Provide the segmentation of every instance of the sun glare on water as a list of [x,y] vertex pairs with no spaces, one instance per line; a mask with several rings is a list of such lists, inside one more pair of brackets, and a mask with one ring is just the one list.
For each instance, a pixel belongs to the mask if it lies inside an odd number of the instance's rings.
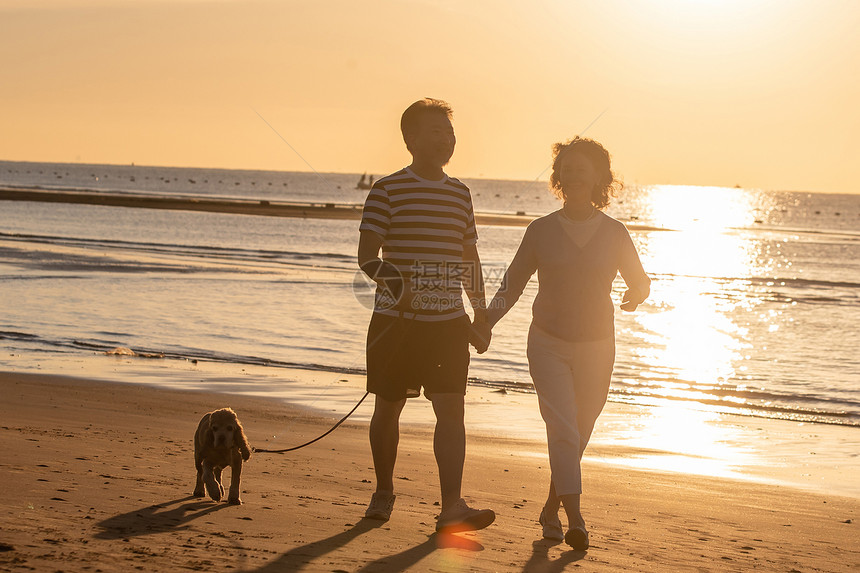
[[[667,374],[678,381],[716,386],[733,378],[743,349],[748,346],[745,328],[735,323],[733,317],[740,306],[748,304],[744,299],[727,295],[721,286],[755,274],[757,267],[755,252],[751,252],[750,243],[732,229],[748,226],[753,216],[752,205],[744,191],[728,189],[713,190],[687,187],[663,186],[650,189],[650,218],[678,231],[650,233],[641,251],[644,267],[657,277],[652,286],[651,305],[656,311],[638,313],[635,318],[649,339],[642,356],[659,373]],[[673,280],[660,283],[659,275],[671,275]]]
[[[645,269],[655,278],[648,304],[632,316],[631,335],[644,339],[637,351],[639,360],[647,365],[634,379],[623,380],[634,388],[638,383],[647,385],[653,409],[642,420],[643,427],[634,429],[629,439],[631,444],[672,453],[678,456],[662,455],[641,464],[662,469],[676,469],[711,475],[725,475],[748,454],[726,446],[726,437],[713,422],[721,416],[713,400],[728,400],[710,392],[724,385],[733,388],[744,378],[744,355],[751,346],[748,330],[737,318],[752,310],[750,298],[736,295],[745,288],[744,279],[762,273],[754,243],[743,235],[754,221],[755,213],[750,194],[742,189],[659,186],[648,189],[647,218],[673,231],[652,232],[640,237],[640,253]],[[661,275],[672,279],[660,281]]]

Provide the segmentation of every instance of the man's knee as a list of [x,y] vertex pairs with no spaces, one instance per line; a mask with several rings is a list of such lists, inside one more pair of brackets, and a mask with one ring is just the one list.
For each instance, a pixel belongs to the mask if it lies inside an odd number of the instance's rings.
[[376,422],[398,422],[399,418],[406,401],[406,398],[395,401],[390,401],[376,394],[375,400],[373,417]]
[[465,399],[464,395],[457,393],[434,393],[430,397],[437,420],[456,421],[462,421],[464,418],[464,403]]

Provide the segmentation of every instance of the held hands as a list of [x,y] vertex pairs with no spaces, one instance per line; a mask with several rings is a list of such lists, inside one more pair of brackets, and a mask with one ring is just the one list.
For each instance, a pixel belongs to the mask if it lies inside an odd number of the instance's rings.
[[481,321],[471,323],[469,338],[469,342],[476,350],[478,354],[483,354],[489,347],[492,335],[491,332],[491,327],[487,322]]

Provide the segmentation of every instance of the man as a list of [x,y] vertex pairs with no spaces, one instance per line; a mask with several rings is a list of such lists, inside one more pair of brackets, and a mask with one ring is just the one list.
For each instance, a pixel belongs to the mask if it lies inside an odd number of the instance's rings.
[[[358,253],[359,267],[378,284],[374,310],[367,334],[367,390],[375,394],[375,406],[370,428],[370,440],[377,485],[365,517],[388,521],[394,504],[393,474],[399,439],[399,419],[407,398],[419,396],[422,387],[435,412],[434,451],[439,471],[442,507],[435,530],[452,532],[482,529],[495,521],[494,511],[470,508],[460,496],[465,452],[464,399],[471,341],[481,353],[489,343],[485,296],[470,191],[459,180],[447,176],[443,169],[452,156],[456,142],[451,121],[452,109],[443,101],[426,98],[411,105],[401,117],[401,132],[413,160],[409,166],[375,182],[364,205]],[[462,301],[462,289],[466,289],[476,319],[471,326]]]

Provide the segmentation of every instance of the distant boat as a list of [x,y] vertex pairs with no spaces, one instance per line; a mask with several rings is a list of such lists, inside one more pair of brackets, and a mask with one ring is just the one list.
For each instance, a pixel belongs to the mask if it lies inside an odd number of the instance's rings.
[[358,189],[368,189],[372,188],[374,181],[374,176],[370,174],[369,180],[368,180],[366,171],[361,177],[355,188]]

